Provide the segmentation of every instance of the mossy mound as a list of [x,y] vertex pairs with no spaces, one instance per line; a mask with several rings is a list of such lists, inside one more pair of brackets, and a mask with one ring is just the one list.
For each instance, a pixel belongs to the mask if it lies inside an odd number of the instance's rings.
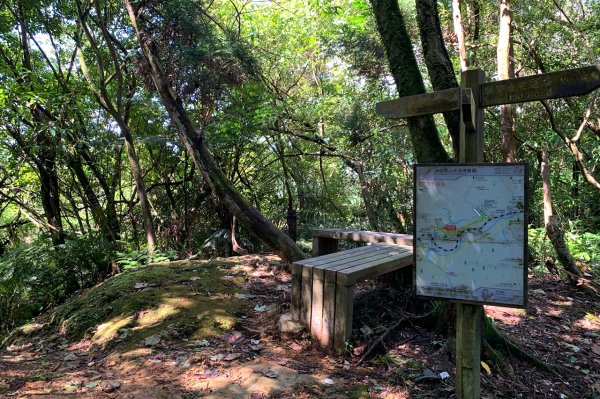
[[[226,260],[182,261],[149,265],[135,270],[121,273],[73,298],[53,311],[48,326],[71,341],[89,338],[92,344],[99,347],[119,347],[125,350],[138,345],[146,338],[154,334],[182,338],[204,338],[219,335],[234,328],[239,317],[245,313],[248,305],[236,297],[235,293],[243,293],[243,278],[230,276],[238,271],[238,262]],[[26,325],[21,331],[28,330]]]

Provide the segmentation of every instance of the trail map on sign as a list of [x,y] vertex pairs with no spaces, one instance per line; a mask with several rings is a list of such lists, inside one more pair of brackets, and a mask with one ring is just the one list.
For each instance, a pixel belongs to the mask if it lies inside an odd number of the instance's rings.
[[415,245],[416,287],[418,295],[466,301],[517,306],[524,306],[526,283],[526,239],[525,208],[526,164],[449,164],[445,165],[415,165]]

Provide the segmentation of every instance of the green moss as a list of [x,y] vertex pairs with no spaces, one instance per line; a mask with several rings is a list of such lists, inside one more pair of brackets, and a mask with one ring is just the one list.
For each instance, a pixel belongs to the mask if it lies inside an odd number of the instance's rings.
[[27,380],[30,381],[49,381],[62,376],[64,374],[60,373],[46,372],[42,372],[40,373],[27,376]]
[[348,393],[348,398],[351,399],[368,399],[370,398],[368,386],[363,384],[359,384],[354,386],[352,390]]
[[[245,292],[241,287],[243,279],[224,278],[224,272],[231,268],[239,268],[238,262],[218,261],[182,261],[157,265],[151,265],[117,275],[90,289],[56,309],[53,315],[51,324],[71,340],[80,339],[88,333],[94,344],[104,347],[108,345],[125,349],[137,346],[147,337],[153,334],[200,338],[218,335],[235,327],[239,316],[245,312],[248,305],[235,297],[235,293]],[[136,283],[145,283],[148,287],[141,289],[136,287]]]

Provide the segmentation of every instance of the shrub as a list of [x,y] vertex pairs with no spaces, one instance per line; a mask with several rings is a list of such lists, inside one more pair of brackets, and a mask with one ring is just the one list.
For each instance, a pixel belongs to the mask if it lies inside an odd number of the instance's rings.
[[81,289],[86,288],[102,280],[110,271],[111,260],[114,254],[113,246],[100,235],[91,234],[71,240],[57,247],[53,246],[48,238],[41,238],[29,244],[24,244],[6,252],[0,259],[0,331],[12,328],[38,314],[47,307],[65,300],[68,296]]

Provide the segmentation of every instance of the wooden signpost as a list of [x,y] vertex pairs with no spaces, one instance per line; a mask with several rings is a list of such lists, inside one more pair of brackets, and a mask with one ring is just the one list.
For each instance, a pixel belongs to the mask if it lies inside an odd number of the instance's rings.
[[[388,118],[403,118],[459,110],[460,114],[460,130],[459,163],[483,163],[484,143],[483,108],[491,106],[584,95],[600,87],[600,64],[592,66],[488,83],[484,83],[485,75],[481,69],[468,70],[461,74],[461,87],[376,103],[376,112]],[[457,303],[456,345],[456,394],[459,399],[480,399],[480,346],[483,306],[461,303]]]

